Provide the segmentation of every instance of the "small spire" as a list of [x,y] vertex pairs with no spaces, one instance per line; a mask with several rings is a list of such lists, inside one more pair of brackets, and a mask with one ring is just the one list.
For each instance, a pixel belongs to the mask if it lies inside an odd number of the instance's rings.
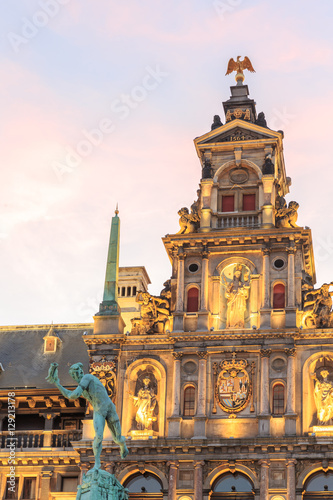
[[99,315],[113,315],[119,313],[118,298],[118,280],[119,258],[119,247],[120,225],[120,220],[118,216],[119,211],[117,202],[114,218],[112,217],[111,229],[110,236],[107,261],[103,299],[99,309]]

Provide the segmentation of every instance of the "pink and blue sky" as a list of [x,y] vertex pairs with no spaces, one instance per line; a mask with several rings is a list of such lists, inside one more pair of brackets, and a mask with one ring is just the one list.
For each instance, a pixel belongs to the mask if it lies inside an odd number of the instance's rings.
[[[177,209],[191,204],[195,198],[201,170],[192,139],[209,131],[213,116],[218,113],[225,122],[221,102],[229,98],[235,76],[224,77],[229,57],[250,56],[257,73],[245,75],[251,96],[257,103],[257,112],[264,111],[270,128],[283,130],[287,173],[293,180],[288,200],[299,201],[299,224],[313,229],[318,285],[333,280],[333,228],[332,208],[333,162],[330,148],[333,142],[332,31],[333,3],[329,0],[314,1],[302,0],[276,2],[253,0],[171,0],[164,2],[153,0],[118,2],[111,0],[22,0],[18,2],[5,2],[1,7],[1,197],[0,223],[1,275],[0,322],[7,325],[91,321],[102,297],[111,217],[118,201],[121,220],[120,266],[145,265],[151,279],[150,292],[158,294],[172,270],[160,237],[179,231]],[[87,148],[87,133],[94,144]]]

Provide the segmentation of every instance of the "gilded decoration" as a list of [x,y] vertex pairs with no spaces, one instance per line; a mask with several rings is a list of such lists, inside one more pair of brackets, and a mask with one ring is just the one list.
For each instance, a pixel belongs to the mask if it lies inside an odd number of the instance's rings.
[[236,79],[237,84],[242,84],[242,81],[243,83],[245,77],[243,72],[245,69],[251,72],[255,72],[255,71],[249,58],[246,55],[242,61],[240,60],[241,56],[237,56],[237,60],[236,61],[232,58],[229,60],[226,75],[227,75],[235,71],[236,73],[235,79]]
[[250,120],[251,118],[249,109],[243,110],[239,108],[238,108],[233,111],[228,110],[226,114],[226,122],[231,121],[233,118],[238,119]]
[[[233,353],[232,358],[220,362],[219,366],[216,364],[214,368],[216,373],[215,398],[222,410],[229,413],[236,413],[241,411],[248,405],[252,390],[252,386],[247,369],[249,363],[244,359],[235,359],[237,353]],[[251,367],[251,374],[254,369],[254,367]],[[218,374],[219,367],[220,369]]]
[[141,305],[141,318],[133,318],[131,321],[132,324],[131,335],[163,334],[166,329],[169,320],[171,291],[169,281],[164,284],[165,286],[159,297],[154,296],[146,292],[139,291],[136,297],[136,301]]
[[90,374],[96,376],[102,383],[106,389],[109,396],[113,402],[115,401],[116,391],[116,362],[113,360],[109,361],[105,359],[104,355],[100,361],[95,361],[91,362],[89,370]]
[[132,424],[131,436],[136,439],[144,439],[150,437],[157,437],[158,423],[157,424],[158,414],[158,399],[157,392],[158,386],[154,374],[146,371],[145,371],[139,375],[136,382],[134,394],[129,391],[129,396],[136,410],[134,420]]
[[333,325],[332,298],[333,292],[328,289],[333,285],[333,282],[329,283],[330,284],[325,283],[318,289],[313,289],[308,291],[304,294],[304,298],[302,322],[303,327],[312,328],[331,328]]
[[225,290],[224,295],[225,293],[226,305],[227,309],[226,328],[244,328],[245,320],[245,315],[247,308],[247,302],[249,297],[250,287],[250,271],[248,267],[242,264],[231,264],[225,268],[222,274],[222,284]]

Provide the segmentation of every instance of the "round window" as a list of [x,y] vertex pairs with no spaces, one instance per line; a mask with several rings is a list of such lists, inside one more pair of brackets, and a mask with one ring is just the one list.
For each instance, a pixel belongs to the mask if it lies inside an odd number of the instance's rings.
[[189,268],[189,271],[193,273],[197,272],[199,268],[198,264],[194,263],[192,263],[191,265],[190,263],[188,270]]
[[276,258],[273,262],[273,267],[278,270],[281,270],[285,265],[285,261],[281,258]]

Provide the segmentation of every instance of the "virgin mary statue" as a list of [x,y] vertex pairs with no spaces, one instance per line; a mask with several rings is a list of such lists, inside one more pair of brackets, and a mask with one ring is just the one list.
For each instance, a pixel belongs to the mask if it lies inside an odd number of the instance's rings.
[[249,296],[250,285],[249,284],[249,273],[244,274],[244,281],[242,281],[242,274],[243,266],[239,264],[234,267],[233,274],[233,279],[227,286],[225,294],[227,301],[227,319],[226,328],[244,328],[244,319],[246,308],[246,302]]

